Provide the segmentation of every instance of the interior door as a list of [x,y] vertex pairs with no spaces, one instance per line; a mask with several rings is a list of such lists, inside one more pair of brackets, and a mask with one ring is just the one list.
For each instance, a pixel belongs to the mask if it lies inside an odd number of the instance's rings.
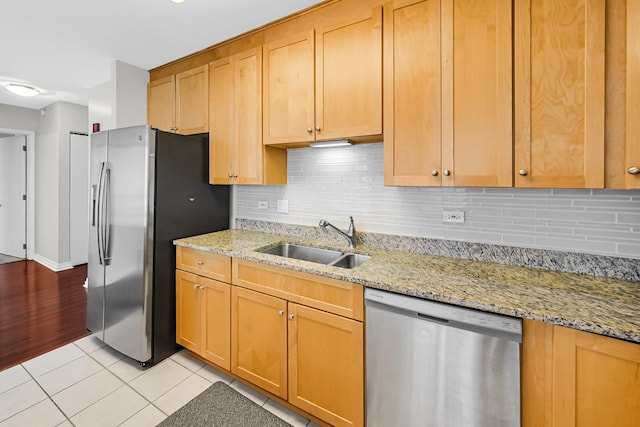
[[69,198],[70,232],[70,262],[73,266],[88,263],[89,189],[89,139],[87,135],[81,134],[71,133],[69,143],[69,163],[70,167],[69,184],[69,189],[70,193]]
[[19,258],[26,258],[26,151],[22,148],[26,146],[26,138],[23,134],[0,139],[0,253]]

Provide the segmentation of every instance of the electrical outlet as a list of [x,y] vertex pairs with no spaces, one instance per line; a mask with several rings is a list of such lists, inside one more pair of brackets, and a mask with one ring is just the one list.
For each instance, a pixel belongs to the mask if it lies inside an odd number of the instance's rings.
[[280,213],[288,213],[288,200],[277,200],[277,212]]
[[258,201],[258,209],[268,209],[268,201]]
[[443,211],[443,222],[454,223],[464,223],[465,219],[464,211]]

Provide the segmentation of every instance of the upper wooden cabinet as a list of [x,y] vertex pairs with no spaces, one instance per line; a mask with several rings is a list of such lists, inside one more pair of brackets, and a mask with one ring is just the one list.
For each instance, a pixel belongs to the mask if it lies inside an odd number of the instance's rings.
[[292,144],[305,145],[308,141],[370,136],[382,134],[382,70],[381,66],[382,48],[382,10],[380,6],[344,18],[341,22],[327,25],[266,44],[263,49],[264,55],[264,99],[263,103],[264,125],[264,144]]
[[522,427],[597,427],[606,426],[627,427],[640,426],[640,345],[573,329],[525,319],[523,333],[522,377]]
[[148,89],[148,121],[151,126],[164,131],[178,133],[186,135],[208,132],[208,107],[209,99],[208,95],[209,81],[208,64],[199,67],[150,82]]
[[512,109],[511,0],[483,0],[470,3],[463,0],[397,0],[384,5],[384,126],[385,184],[409,186],[512,186]]
[[605,184],[606,188],[631,189],[640,187],[640,46],[640,3],[636,1],[607,3],[606,17],[607,21],[606,48],[606,105],[605,129],[606,145],[605,149],[606,169]]
[[260,47],[212,62],[209,66],[210,96],[210,184],[286,184],[287,178],[286,151],[272,147],[264,147],[262,143],[262,52]]
[[604,188],[605,62],[605,2],[601,0],[524,0],[515,2],[515,185],[522,187]]
[[625,177],[625,188],[640,188],[640,1],[627,0],[627,13],[626,62],[627,66],[626,75],[626,121],[625,144],[625,161],[621,172]]

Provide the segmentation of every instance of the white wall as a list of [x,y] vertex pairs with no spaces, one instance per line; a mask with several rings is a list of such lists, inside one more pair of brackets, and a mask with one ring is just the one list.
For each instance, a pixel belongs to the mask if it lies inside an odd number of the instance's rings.
[[100,131],[147,124],[147,84],[149,80],[149,74],[146,70],[118,61],[113,61],[111,65],[111,80],[89,90],[89,125],[100,122]]
[[[353,216],[357,229],[364,231],[524,247],[588,253],[633,258],[640,258],[640,190],[599,190],[484,188],[433,188],[387,187],[383,186],[383,145],[379,143],[331,149],[297,149],[288,151],[288,186],[235,186],[235,217],[257,220],[316,226],[320,218],[326,218],[337,226],[347,229],[349,215]],[[442,210],[460,210],[465,212],[465,224],[442,223]],[[277,199],[288,199],[289,214],[276,213]],[[258,201],[268,201],[268,210],[257,209]]]
[[87,133],[88,113],[87,107],[63,102],[57,102],[45,108],[45,115],[39,119],[39,130],[36,140],[36,176],[35,201],[36,207],[35,232],[36,238],[34,259],[55,270],[59,270],[71,267],[69,260],[69,135],[70,131]]

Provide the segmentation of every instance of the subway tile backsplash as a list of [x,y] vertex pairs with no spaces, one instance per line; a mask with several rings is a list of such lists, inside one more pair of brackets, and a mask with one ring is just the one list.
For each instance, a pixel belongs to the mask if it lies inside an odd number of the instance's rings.
[[[235,186],[234,218],[316,226],[323,217],[340,227],[347,228],[349,215],[353,216],[357,230],[379,233],[574,252],[640,259],[640,190],[525,189],[503,188],[441,188],[385,187],[383,183],[383,143],[374,143],[334,149],[295,149],[288,152],[288,186]],[[443,210],[464,211],[465,223],[443,223],[442,216]],[[288,200],[288,213],[277,213],[277,200]],[[267,201],[268,209],[258,209],[258,201]]]

